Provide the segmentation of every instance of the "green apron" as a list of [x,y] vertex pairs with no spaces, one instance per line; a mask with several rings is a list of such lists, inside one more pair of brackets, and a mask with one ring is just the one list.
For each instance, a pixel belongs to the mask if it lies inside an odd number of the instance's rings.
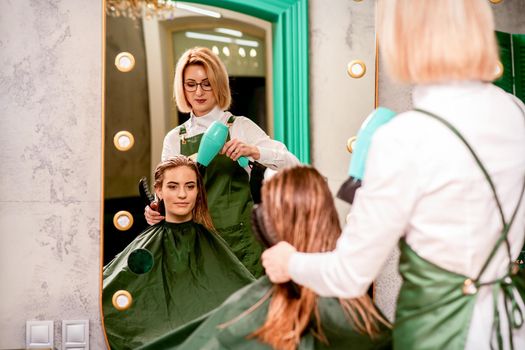
[[[503,211],[493,183],[487,171],[473,150],[460,133],[448,121],[426,111],[415,109],[419,112],[432,117],[444,124],[461,139],[474,157],[485,176],[491,188],[498,207],[502,223],[501,235],[476,278],[472,278],[446,270],[420,257],[404,240],[400,241],[401,254],[399,268],[403,281],[398,298],[393,336],[395,349],[461,349],[465,347],[467,338],[479,288],[493,288],[494,310],[493,332],[496,336],[499,350],[503,348],[503,342],[500,318],[506,317],[509,323],[510,349],[514,349],[511,331],[523,326],[523,315],[517,303],[515,291],[525,300],[525,271],[519,271],[510,254],[510,247],[507,236],[523,197],[525,182],[521,190],[521,195],[517,206],[510,220],[504,217]],[[505,275],[493,281],[481,283],[480,280],[485,270],[503,242],[509,257],[509,266]],[[506,307],[502,316],[497,307],[497,300],[503,293]]]
[[[253,204],[250,190],[248,173],[240,166],[225,155],[218,154],[208,166],[205,173],[204,182],[206,189],[209,210],[215,227],[222,237],[230,246],[233,252],[255,277],[262,276],[263,270],[260,260],[262,247],[253,235],[250,221]],[[179,130],[181,155],[190,156],[197,153],[203,134],[185,138],[186,130],[183,125]],[[233,124],[235,117],[228,119],[228,124]]]
[[[235,291],[252,282],[254,278],[233,254],[226,243],[218,234],[209,232],[206,228],[193,222],[177,224],[164,221],[149,228],[141,234],[106,266],[103,271],[103,292],[102,297],[104,322],[107,338],[112,349],[134,349],[208,312],[219,305]],[[112,300],[114,293],[120,290],[126,290],[132,295],[132,304],[127,310],[119,311],[113,305]]]
[[[256,304],[271,291],[273,284],[264,276],[234,294],[222,305],[209,313],[141,348],[143,350],[182,349],[191,350],[197,349],[206,350],[247,349],[245,350],[272,349],[269,345],[260,342],[256,339],[247,337],[262,326],[266,320],[270,299],[269,297],[250,313],[240,316],[244,312]],[[343,311],[339,301],[334,298],[318,298],[318,307],[322,329],[330,345],[320,342],[314,335],[314,319],[304,331],[297,350],[330,349],[391,349],[391,331],[383,326],[381,335],[372,340],[369,336],[357,332]],[[218,327],[228,322],[226,327]]]

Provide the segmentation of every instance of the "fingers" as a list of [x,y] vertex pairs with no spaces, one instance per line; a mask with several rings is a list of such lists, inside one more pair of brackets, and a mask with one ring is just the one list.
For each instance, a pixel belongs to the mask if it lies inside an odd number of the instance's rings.
[[221,154],[225,154],[228,157],[235,161],[236,161],[242,156],[250,156],[251,152],[250,151],[250,146],[242,142],[237,139],[232,139],[226,143],[221,151]]
[[146,206],[144,212],[145,218],[148,224],[151,225],[157,224],[165,218],[164,216],[160,215],[160,213],[155,210],[158,206],[159,205],[155,202],[151,204],[151,206],[156,208],[152,209],[150,206]]
[[294,247],[289,244],[285,242],[279,242],[279,243],[263,252],[261,259],[267,275],[273,283],[283,283],[287,282],[291,280],[288,269],[288,265],[291,255],[296,251]]

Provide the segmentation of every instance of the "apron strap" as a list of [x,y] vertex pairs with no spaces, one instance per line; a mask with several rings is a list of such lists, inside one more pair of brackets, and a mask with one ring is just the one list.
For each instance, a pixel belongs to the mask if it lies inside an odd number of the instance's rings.
[[179,134],[180,140],[182,144],[186,144],[186,135],[187,131],[185,126],[183,125],[182,124],[179,130]]
[[228,118],[227,122],[227,126],[230,127],[232,126],[236,118],[234,115],[232,115]]

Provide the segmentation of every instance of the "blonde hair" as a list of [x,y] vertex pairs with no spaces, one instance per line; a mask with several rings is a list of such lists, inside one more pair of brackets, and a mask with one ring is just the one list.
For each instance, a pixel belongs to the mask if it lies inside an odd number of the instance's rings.
[[174,99],[180,112],[187,113],[191,112],[192,108],[186,97],[184,87],[184,76],[186,67],[193,65],[199,65],[203,67],[206,72],[209,81],[212,87],[212,92],[219,107],[223,110],[229,109],[231,102],[231,95],[228,74],[224,65],[217,55],[214,54],[210,49],[203,47],[195,47],[184,52],[177,62],[174,80]]
[[437,83],[456,80],[474,80],[491,81],[495,79],[499,55],[494,29],[494,19],[487,0],[379,0],[376,26],[378,33],[379,47],[386,69],[393,78],[403,83]]
[[165,172],[169,169],[176,168],[184,166],[189,168],[195,172],[197,183],[197,195],[195,205],[192,211],[192,220],[202,225],[211,232],[216,232],[208,209],[206,194],[202,177],[199,172],[196,163],[186,156],[178,155],[161,162],[157,166],[154,172],[154,185],[155,189],[161,189],[163,184]]
[[[299,252],[324,252],[333,250],[342,231],[331,193],[325,180],[316,169],[306,166],[298,166],[283,170],[275,175],[263,185],[262,192],[263,209],[266,217],[278,238],[292,244]],[[277,349],[294,349],[298,346],[302,333],[308,325],[313,313],[316,324],[315,334],[322,342],[328,342],[320,326],[321,321],[317,307],[318,296],[310,289],[300,286],[300,296],[297,300],[290,296],[285,286],[275,284],[265,324],[251,335]],[[388,322],[377,311],[368,295],[354,299],[339,299],[342,308],[349,320],[359,332],[367,334],[373,337],[380,333],[379,322],[389,326]]]

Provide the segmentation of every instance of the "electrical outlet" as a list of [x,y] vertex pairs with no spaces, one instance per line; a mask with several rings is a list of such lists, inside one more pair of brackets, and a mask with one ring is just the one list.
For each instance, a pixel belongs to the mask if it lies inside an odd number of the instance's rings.
[[26,348],[31,349],[52,349],[54,345],[54,321],[45,320],[47,321],[26,321]]
[[62,320],[62,350],[89,350],[89,320]]

